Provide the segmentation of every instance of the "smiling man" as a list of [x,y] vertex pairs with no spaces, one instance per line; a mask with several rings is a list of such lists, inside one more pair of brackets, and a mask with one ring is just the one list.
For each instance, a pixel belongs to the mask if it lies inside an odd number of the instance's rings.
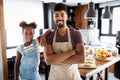
[[53,18],[56,25],[56,29],[52,32],[46,37],[47,42],[47,46],[45,46],[44,51],[45,60],[48,65],[52,65],[51,66],[49,77],[49,80],[81,80],[80,73],[79,73],[77,64],[80,63],[84,63],[85,57],[85,50],[84,45],[81,34],[80,32],[72,28],[69,28],[67,25],[68,16],[66,11],[66,7],[65,5],[61,3],[57,3],[54,7],[53,14]]

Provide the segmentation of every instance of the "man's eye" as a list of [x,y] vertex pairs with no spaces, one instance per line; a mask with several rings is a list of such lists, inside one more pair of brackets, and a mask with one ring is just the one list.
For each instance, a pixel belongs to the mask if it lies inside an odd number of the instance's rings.
[[57,15],[55,15],[55,17],[60,17]]
[[64,15],[64,14],[60,16],[62,17],[66,16]]

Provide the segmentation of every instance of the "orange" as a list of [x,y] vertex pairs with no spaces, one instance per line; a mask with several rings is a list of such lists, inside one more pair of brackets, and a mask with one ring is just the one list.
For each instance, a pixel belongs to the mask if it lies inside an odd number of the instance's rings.
[[103,49],[99,52],[102,54],[106,54],[106,50]]

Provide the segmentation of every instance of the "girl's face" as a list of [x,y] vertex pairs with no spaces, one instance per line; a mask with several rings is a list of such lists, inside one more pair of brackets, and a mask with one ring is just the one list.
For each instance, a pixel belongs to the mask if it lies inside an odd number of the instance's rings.
[[34,34],[34,29],[30,27],[25,27],[27,28],[24,28],[23,32],[23,36],[25,40],[25,42],[29,42],[28,43],[32,42],[33,38],[35,33]]

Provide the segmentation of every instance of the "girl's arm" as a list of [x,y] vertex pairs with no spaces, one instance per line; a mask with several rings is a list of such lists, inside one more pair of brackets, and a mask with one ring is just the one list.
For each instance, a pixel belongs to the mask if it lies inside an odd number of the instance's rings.
[[50,30],[48,30],[43,34],[39,37],[38,36],[38,40],[41,46],[45,46],[47,44],[46,41],[46,36],[53,31],[49,29]]
[[22,55],[20,54],[21,53],[17,51],[16,62],[15,60],[14,71],[14,77],[15,79],[13,80],[19,80],[19,70],[20,62]]

